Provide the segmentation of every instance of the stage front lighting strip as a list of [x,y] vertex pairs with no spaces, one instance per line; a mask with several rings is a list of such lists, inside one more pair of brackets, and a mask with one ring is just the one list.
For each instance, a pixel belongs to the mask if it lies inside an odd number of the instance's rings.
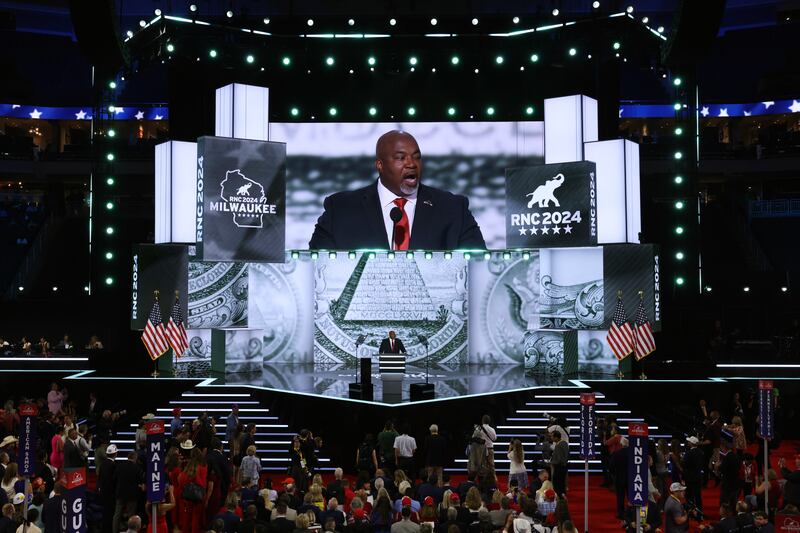
[[757,364],[717,364],[716,367],[719,368],[800,368],[800,364],[779,364],[759,363]]

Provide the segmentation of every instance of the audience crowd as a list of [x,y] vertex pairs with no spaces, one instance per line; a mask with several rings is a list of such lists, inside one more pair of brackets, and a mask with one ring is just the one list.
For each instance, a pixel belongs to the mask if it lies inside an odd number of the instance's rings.
[[[565,420],[552,418],[536,444],[537,452],[526,454],[521,441],[515,438],[500,452],[502,471],[494,461],[497,434],[488,415],[471,429],[466,444],[467,473],[456,482],[444,469],[449,463],[449,446],[434,423],[424,436],[410,436],[408,427],[387,422],[377,434],[367,434],[355,452],[353,469],[336,468],[331,479],[320,476],[317,454],[325,443],[306,429],[291,438],[288,471],[275,477],[265,474],[258,453],[255,424],[242,422],[236,405],[225,419],[217,421],[206,413],[188,420],[177,407],[167,425],[168,443],[165,466],[169,478],[165,499],[154,506],[145,500],[145,423],[155,415],[142,416],[134,435],[134,449],[123,456],[112,441],[127,412],[105,409],[93,393],[83,401],[72,397],[55,382],[46,396],[34,400],[40,407],[35,474],[28,485],[19,473],[17,440],[19,417],[14,401],[7,401],[0,415],[0,533],[16,531],[60,531],[61,503],[64,489],[59,476],[65,469],[90,467],[87,516],[90,531],[110,532],[156,530],[160,533],[234,532],[305,533],[576,533],[569,508],[582,508],[582,502],[568,501],[569,432]],[[778,472],[770,469],[764,481],[757,458],[749,453],[748,438],[758,438],[754,413],[736,397],[726,423],[715,409],[701,401],[702,430],[680,441],[652,443],[649,483],[650,500],[644,515],[645,531],[680,532],[702,530],[717,532],[771,532],[775,514],[796,514],[800,499],[800,455],[792,468],[781,459]],[[598,423],[606,485],[617,494],[617,513],[622,531],[634,531],[636,509],[626,504],[627,440],[611,417]],[[704,521],[701,489],[711,482],[720,486],[720,521]]]
[[104,349],[103,343],[96,335],[92,335],[84,346],[77,346],[67,333],[56,343],[52,345],[47,338],[43,336],[38,339],[30,338],[24,336],[17,342],[10,341],[0,336],[0,356],[12,357],[15,356],[36,356],[41,357],[62,356],[66,356],[93,350],[100,350]]

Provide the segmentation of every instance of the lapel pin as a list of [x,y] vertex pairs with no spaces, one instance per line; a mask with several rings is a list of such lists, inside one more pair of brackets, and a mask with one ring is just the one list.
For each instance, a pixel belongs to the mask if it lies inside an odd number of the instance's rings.
[[429,200],[425,200],[424,199],[423,204],[427,205],[431,207],[433,207],[433,203]]

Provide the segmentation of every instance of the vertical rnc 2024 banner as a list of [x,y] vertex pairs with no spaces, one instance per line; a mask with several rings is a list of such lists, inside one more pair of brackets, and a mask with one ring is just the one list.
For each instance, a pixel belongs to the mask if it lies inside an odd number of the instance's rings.
[[34,404],[22,404],[19,409],[20,420],[19,447],[19,458],[18,458],[20,474],[24,476],[33,476],[35,473],[35,464],[37,445],[37,426],[38,406]]
[[594,457],[595,409],[596,399],[594,393],[582,393],[580,396],[580,457],[584,459],[589,459]]
[[282,143],[215,137],[200,137],[197,144],[196,257],[205,261],[243,261],[283,263],[285,259],[286,157],[286,145]]
[[147,501],[153,503],[163,501],[165,492],[166,480],[164,476],[164,458],[166,451],[164,447],[164,441],[165,425],[163,420],[156,420],[147,423],[145,426],[146,436],[146,481]]
[[769,439],[774,437],[774,396],[773,381],[769,380],[759,380],[759,432],[762,438]]
[[647,505],[649,495],[648,490],[648,475],[649,471],[648,460],[648,443],[649,429],[647,424],[643,423],[635,423],[631,422],[628,429],[629,437],[629,443],[628,454],[629,458],[628,467],[628,498],[630,505],[642,507]]
[[61,516],[61,533],[86,533],[87,529],[86,516],[86,468],[80,468],[76,469],[66,469],[63,474],[61,481],[65,489],[62,501]]

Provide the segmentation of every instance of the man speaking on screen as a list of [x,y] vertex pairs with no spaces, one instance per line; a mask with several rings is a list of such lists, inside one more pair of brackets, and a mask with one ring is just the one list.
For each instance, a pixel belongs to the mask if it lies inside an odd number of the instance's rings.
[[393,130],[382,135],[377,141],[375,166],[378,173],[376,183],[354,191],[337,192],[325,199],[323,213],[318,220],[309,244],[309,249],[387,249],[398,250],[421,249],[427,250],[482,249],[486,247],[481,231],[470,211],[468,198],[422,184],[423,160],[417,141],[407,132]]

